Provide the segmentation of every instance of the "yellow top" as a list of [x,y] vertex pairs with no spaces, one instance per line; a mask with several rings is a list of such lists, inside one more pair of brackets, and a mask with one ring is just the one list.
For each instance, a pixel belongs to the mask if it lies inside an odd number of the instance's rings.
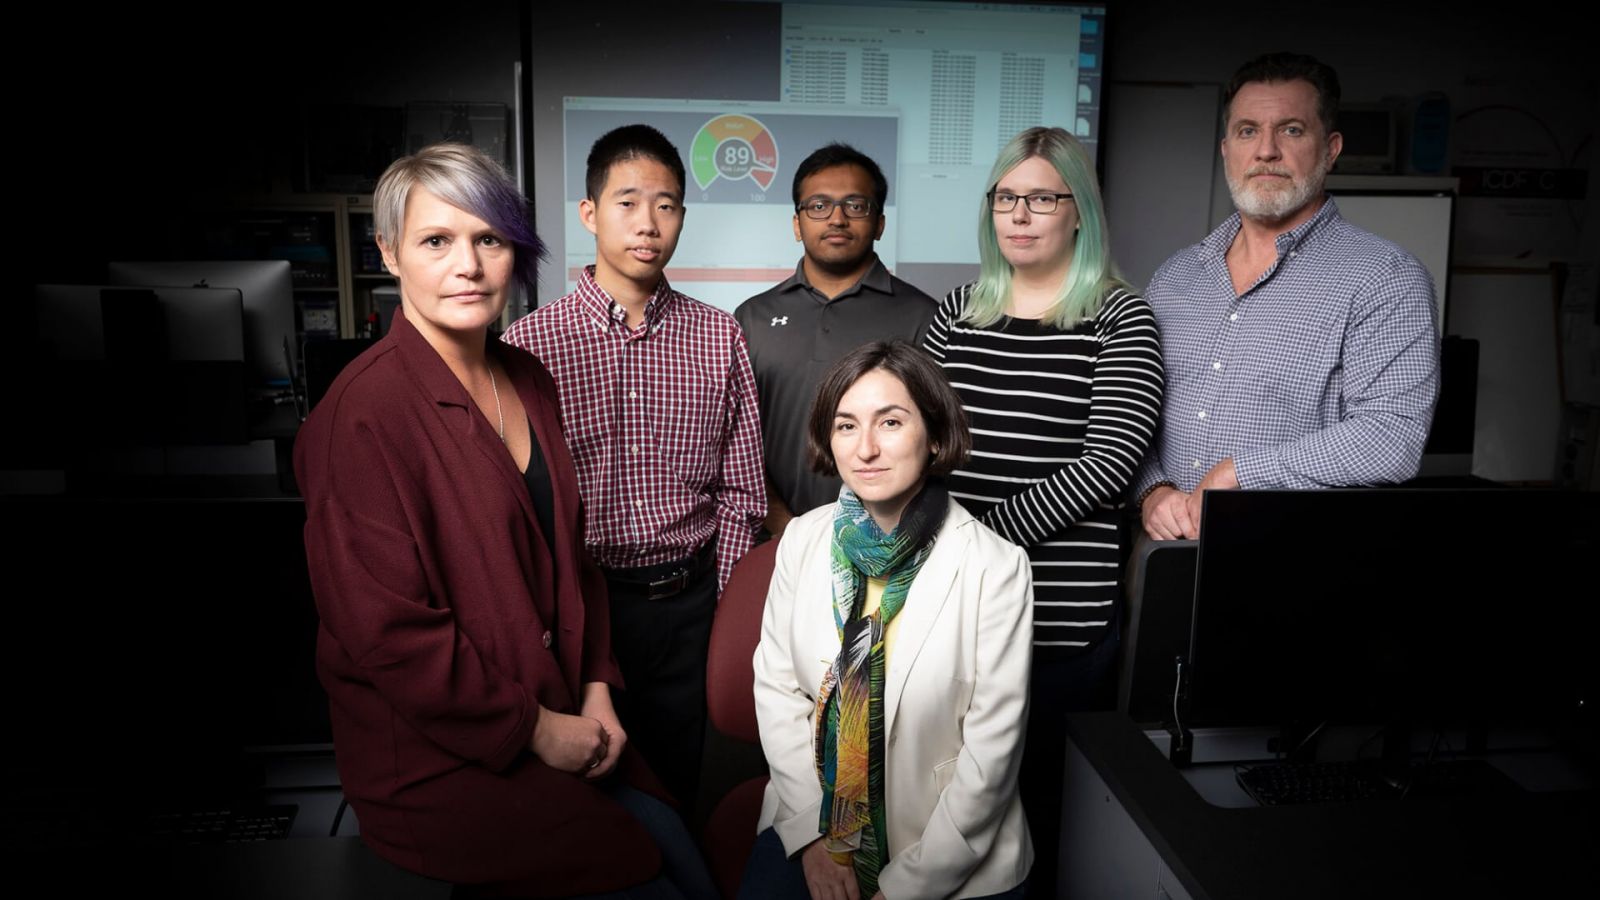
[[[863,616],[869,616],[879,609],[887,584],[887,580],[882,578],[868,578],[865,601],[863,609]],[[886,660],[899,624],[899,617],[897,616],[885,627],[884,636],[885,659]]]
[[[868,578],[862,616],[869,616],[879,609],[888,581],[882,578]],[[849,843],[828,839],[825,844],[834,862],[844,866],[852,865],[854,847]],[[897,615],[884,630],[884,653],[886,662],[900,620]],[[851,836],[859,840],[859,834]]]

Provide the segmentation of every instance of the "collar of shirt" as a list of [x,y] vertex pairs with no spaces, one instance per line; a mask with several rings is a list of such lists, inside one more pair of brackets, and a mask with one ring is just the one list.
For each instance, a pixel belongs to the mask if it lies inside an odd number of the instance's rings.
[[[1280,259],[1287,253],[1298,250],[1302,245],[1319,233],[1327,229],[1338,217],[1337,207],[1332,195],[1325,195],[1322,205],[1310,219],[1291,230],[1277,236],[1274,240]],[[1223,258],[1241,227],[1241,215],[1236,211],[1201,242],[1211,255]]]
[[853,286],[832,298],[826,298],[810,284],[805,272],[803,257],[797,264],[795,274],[777,286],[777,291],[783,294],[795,289],[804,288],[822,304],[841,300],[859,293],[866,287],[883,294],[893,294],[893,287],[890,274],[879,257],[874,254],[873,264]]
[[672,307],[675,294],[664,275],[646,302],[643,320],[638,328],[630,330],[626,323],[626,311],[595,280],[595,265],[588,265],[584,269],[576,288],[578,307],[586,317],[607,333],[615,332],[626,341],[640,339],[656,331]]
[[[476,409],[475,404],[466,388],[451,370],[441,355],[406,318],[401,308],[396,308],[388,333],[398,350],[400,357],[415,376],[420,387],[436,404]],[[506,366],[506,353],[501,341],[493,335],[486,335],[486,351]]]

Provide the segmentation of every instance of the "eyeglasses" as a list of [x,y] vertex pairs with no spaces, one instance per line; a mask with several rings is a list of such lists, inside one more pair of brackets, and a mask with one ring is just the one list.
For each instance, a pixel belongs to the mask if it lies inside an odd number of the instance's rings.
[[815,220],[826,220],[832,217],[833,211],[836,207],[842,208],[847,218],[858,219],[869,217],[873,210],[873,203],[870,199],[858,196],[852,196],[837,200],[821,196],[807,198],[796,206],[797,212],[802,212],[809,218]]
[[1006,192],[991,190],[987,194],[993,212],[1004,213],[1013,211],[1019,199],[1025,201],[1026,208],[1031,213],[1045,215],[1054,213],[1057,209],[1059,201],[1075,199],[1072,193],[1041,192],[1022,195]]

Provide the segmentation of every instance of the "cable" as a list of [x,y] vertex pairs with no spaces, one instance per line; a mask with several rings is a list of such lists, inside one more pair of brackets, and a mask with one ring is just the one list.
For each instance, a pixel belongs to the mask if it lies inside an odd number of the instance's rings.
[[1291,750],[1286,754],[1286,758],[1292,761],[1297,753],[1302,749],[1327,725],[1329,720],[1325,719],[1320,723],[1310,732]]
[[342,818],[348,806],[348,798],[341,796],[341,800],[338,807],[329,833],[329,837],[334,837],[338,836],[339,829],[342,822]]
[[1384,728],[1380,726],[1372,731],[1358,746],[1354,755],[1358,761],[1364,758],[1363,754],[1372,741],[1384,733]]
[[1176,661],[1176,666],[1172,704],[1173,719],[1176,732],[1174,739],[1177,743],[1176,749],[1181,750],[1184,732],[1179,711],[1179,700],[1181,688],[1184,660],[1180,657]]

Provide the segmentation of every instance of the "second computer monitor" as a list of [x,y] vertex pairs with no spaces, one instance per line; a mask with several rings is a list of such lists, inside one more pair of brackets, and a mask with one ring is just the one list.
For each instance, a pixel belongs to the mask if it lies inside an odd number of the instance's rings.
[[170,362],[240,361],[245,359],[242,292],[232,288],[154,288],[146,290],[94,285],[46,285],[35,286],[35,313],[38,339],[47,358],[65,362],[95,362],[117,356],[117,344],[123,337],[107,327],[106,315],[119,301],[136,299],[142,292],[153,296],[159,314],[166,345],[160,355]]
[[245,319],[245,355],[250,377],[258,384],[285,384],[290,381],[295,332],[293,283],[290,263],[285,260],[255,260],[251,261],[185,261],[113,262],[107,267],[110,284],[158,287],[221,287],[238,289],[242,293]]
[[1587,715],[1595,701],[1593,566],[1600,529],[1600,494],[1535,490],[1213,491],[1205,497],[1190,652],[1189,725],[1336,721],[1449,723],[1476,726]]

